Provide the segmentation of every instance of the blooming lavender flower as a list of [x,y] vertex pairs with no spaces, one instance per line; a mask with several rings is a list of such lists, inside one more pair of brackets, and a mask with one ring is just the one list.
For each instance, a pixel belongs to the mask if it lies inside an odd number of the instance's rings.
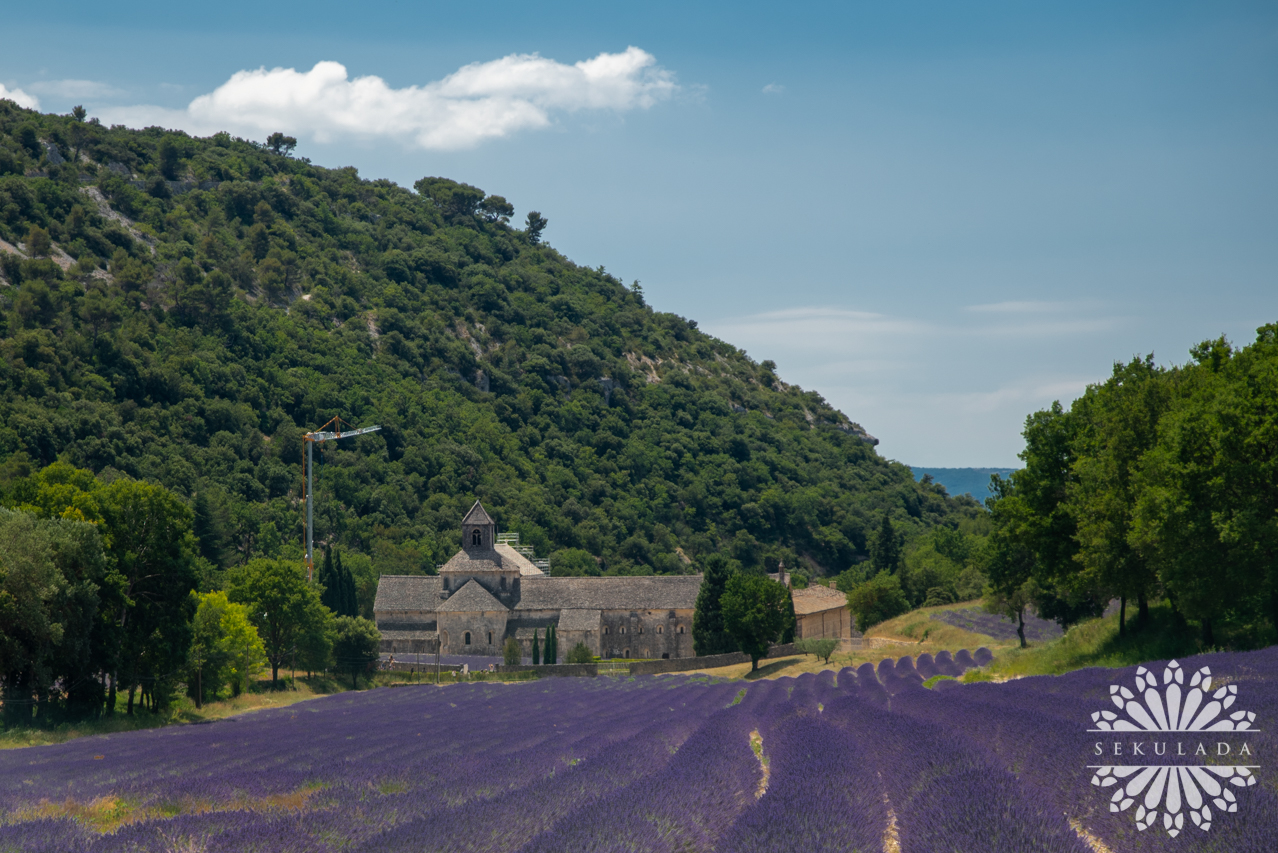
[[[367,851],[471,851],[878,850],[891,816],[903,850],[1019,850],[1085,852],[1075,824],[1114,850],[1166,850],[1164,800],[1132,819],[1138,804],[1110,812],[1109,789],[1099,795],[1091,777],[1137,779],[1087,768],[1116,762],[1093,758],[1094,741],[1119,732],[1087,732],[1098,709],[1114,708],[1112,685],[1134,674],[1098,669],[994,683],[939,682],[935,691],[920,688],[927,673],[956,675],[991,658],[985,650],[929,655],[745,684],[676,675],[413,687],[343,694],[212,723],[92,737],[58,745],[0,752],[0,850],[71,853]],[[1271,853],[1278,833],[1278,798],[1266,774],[1256,785],[1230,789],[1236,812],[1206,803],[1210,820],[1184,821],[1176,853],[1218,850]],[[1216,653],[1178,662],[1149,663],[1138,685],[1165,671],[1210,672],[1229,696],[1245,697],[1244,720],[1263,731],[1278,717],[1277,649],[1250,653]]]

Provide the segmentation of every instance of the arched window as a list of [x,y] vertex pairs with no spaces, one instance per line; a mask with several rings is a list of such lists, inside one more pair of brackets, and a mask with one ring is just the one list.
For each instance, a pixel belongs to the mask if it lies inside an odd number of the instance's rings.
[[623,653],[623,657],[625,658],[629,658],[630,656],[630,651],[629,649],[625,649]]
[[624,626],[620,626],[622,627],[619,627],[619,634],[623,634],[623,636],[626,632],[626,628]]
[[481,545],[481,533],[479,529],[472,530],[472,545],[477,546]]
[[468,646],[471,644],[471,632],[464,632],[464,644]]
[[638,628],[638,634],[643,634],[643,629],[641,624]]
[[683,625],[679,626],[679,634],[685,634],[685,629]]
[[663,634],[663,626],[659,625],[657,627],[657,633],[659,634]]
[[492,645],[492,632],[488,632],[487,637],[487,641],[488,645]]
[[607,636],[610,632],[610,628],[606,626],[603,629],[603,634]]

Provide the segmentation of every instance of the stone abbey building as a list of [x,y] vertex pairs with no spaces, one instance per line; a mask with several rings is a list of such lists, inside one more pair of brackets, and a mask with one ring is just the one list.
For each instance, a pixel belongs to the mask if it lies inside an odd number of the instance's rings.
[[693,656],[692,619],[702,576],[592,577],[550,577],[510,545],[498,541],[495,523],[477,500],[462,521],[462,548],[433,576],[384,575],[380,579],[374,606],[376,623],[383,637],[383,650],[399,654],[440,652],[446,655],[500,656],[507,637],[518,640],[527,658],[535,631],[543,640],[549,627],[555,625],[561,659],[580,641],[600,657],[660,659]]

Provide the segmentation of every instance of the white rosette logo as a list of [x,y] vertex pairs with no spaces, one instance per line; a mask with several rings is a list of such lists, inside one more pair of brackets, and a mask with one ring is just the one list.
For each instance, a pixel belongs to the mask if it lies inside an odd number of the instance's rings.
[[[1206,756],[1234,755],[1235,743],[1205,739],[1208,733],[1254,732],[1255,712],[1239,710],[1226,714],[1237,699],[1237,685],[1229,684],[1211,692],[1211,668],[1204,666],[1193,674],[1188,690],[1183,689],[1184,671],[1174,659],[1165,667],[1160,690],[1157,676],[1141,666],[1137,670],[1134,692],[1121,685],[1110,685],[1111,700],[1121,713],[1105,710],[1092,713],[1093,732],[1140,733],[1145,738],[1096,743],[1097,754],[1106,754],[1110,742],[1114,753],[1126,756],[1184,756],[1199,763],[1093,765],[1092,785],[1102,788],[1115,788],[1110,801],[1110,812],[1123,812],[1139,802],[1135,814],[1137,829],[1143,831],[1157,823],[1161,811],[1163,829],[1175,838],[1184,826],[1183,810],[1187,809],[1193,824],[1205,832],[1211,828],[1213,805],[1219,812],[1237,812],[1239,803],[1229,786],[1244,788],[1256,784],[1255,765],[1205,764]],[[1189,740],[1158,737],[1172,733],[1200,735]],[[1244,742],[1241,753],[1250,757],[1250,749]]]

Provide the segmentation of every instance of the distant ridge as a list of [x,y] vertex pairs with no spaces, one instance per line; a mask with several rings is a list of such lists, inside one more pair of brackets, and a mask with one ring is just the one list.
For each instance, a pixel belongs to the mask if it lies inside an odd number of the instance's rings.
[[990,496],[989,483],[990,476],[994,474],[1005,476],[1017,469],[1007,468],[928,468],[910,466],[916,480],[921,480],[924,475],[931,475],[934,481],[944,486],[950,495],[970,494],[975,499],[982,502]]

